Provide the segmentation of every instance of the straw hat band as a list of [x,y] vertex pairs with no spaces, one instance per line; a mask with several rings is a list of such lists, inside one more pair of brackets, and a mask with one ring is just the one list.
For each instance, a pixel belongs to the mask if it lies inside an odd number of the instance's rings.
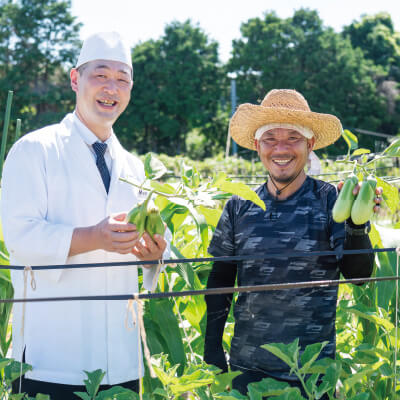
[[263,136],[263,134],[273,129],[280,128],[288,129],[293,130],[303,135],[305,138],[310,139],[314,136],[314,133],[309,129],[303,126],[284,123],[274,123],[270,124],[264,125],[262,127],[258,128],[253,139],[258,140]]

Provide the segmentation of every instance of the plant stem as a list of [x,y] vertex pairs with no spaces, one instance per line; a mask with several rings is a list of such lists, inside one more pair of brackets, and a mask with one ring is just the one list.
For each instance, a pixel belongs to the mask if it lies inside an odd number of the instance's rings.
[[8,130],[10,117],[12,99],[13,97],[13,91],[8,91],[8,95],[7,99],[5,115],[4,119],[3,134],[1,143],[0,160],[0,176],[1,178],[3,165],[5,154],[6,146]]
[[186,196],[182,195],[174,194],[168,194],[160,192],[151,188],[146,188],[141,185],[136,184],[124,178],[120,178],[118,179],[133,186],[148,192],[152,192],[158,195],[163,196],[167,198],[181,198],[186,199]]

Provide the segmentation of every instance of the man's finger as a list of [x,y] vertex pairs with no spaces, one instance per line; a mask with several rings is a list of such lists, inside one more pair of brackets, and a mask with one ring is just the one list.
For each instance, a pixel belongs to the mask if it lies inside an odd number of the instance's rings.
[[166,247],[167,244],[163,236],[156,234],[152,237],[154,237],[154,240],[160,250],[163,251],[167,248]]
[[383,192],[383,188],[381,187],[376,187],[375,192],[377,196],[381,196]]
[[341,181],[337,184],[337,188],[339,192],[342,188],[344,183],[345,182]]
[[360,189],[360,185],[357,183],[354,188],[352,192],[354,194],[352,195],[356,195],[358,194]]

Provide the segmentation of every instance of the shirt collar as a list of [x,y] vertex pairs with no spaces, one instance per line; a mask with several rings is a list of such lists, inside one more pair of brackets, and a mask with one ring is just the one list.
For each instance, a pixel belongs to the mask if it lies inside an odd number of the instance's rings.
[[[80,120],[75,111],[72,113],[73,117],[73,122],[75,126],[77,131],[83,140],[87,145],[91,147],[95,142],[99,141],[98,137]],[[112,131],[110,136],[104,143],[108,145],[107,149],[110,153],[111,157],[115,156],[115,152],[116,138],[114,132]]]

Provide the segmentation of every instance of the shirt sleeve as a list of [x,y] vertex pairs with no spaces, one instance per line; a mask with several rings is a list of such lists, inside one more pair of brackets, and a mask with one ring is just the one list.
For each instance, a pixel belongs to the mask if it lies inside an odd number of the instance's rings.
[[[74,227],[62,224],[51,223],[46,219],[48,206],[47,197],[45,152],[44,145],[35,140],[30,139],[28,135],[15,144],[10,151],[4,166],[2,178],[1,208],[4,239],[12,260],[24,265],[39,265],[64,264],[68,256]],[[60,275],[56,272],[56,280]]]
[[[343,250],[349,250],[368,249],[372,248],[367,232],[363,235],[353,235],[347,232],[345,228],[347,224],[353,228],[357,228],[352,222],[350,218],[344,223],[337,223],[333,220],[332,213],[333,206],[336,200],[337,196],[336,192],[333,189],[328,195],[328,200],[329,220],[331,236],[330,237],[332,248],[338,251],[338,261],[340,271],[346,279],[370,277],[373,270],[374,258],[373,254],[365,254],[343,255],[341,254]],[[361,230],[366,227],[365,226],[357,226]]]
[[235,202],[233,197],[226,204],[224,208],[214,233],[208,249],[208,252],[214,256],[231,256],[235,255],[234,225],[234,215],[233,210]]

